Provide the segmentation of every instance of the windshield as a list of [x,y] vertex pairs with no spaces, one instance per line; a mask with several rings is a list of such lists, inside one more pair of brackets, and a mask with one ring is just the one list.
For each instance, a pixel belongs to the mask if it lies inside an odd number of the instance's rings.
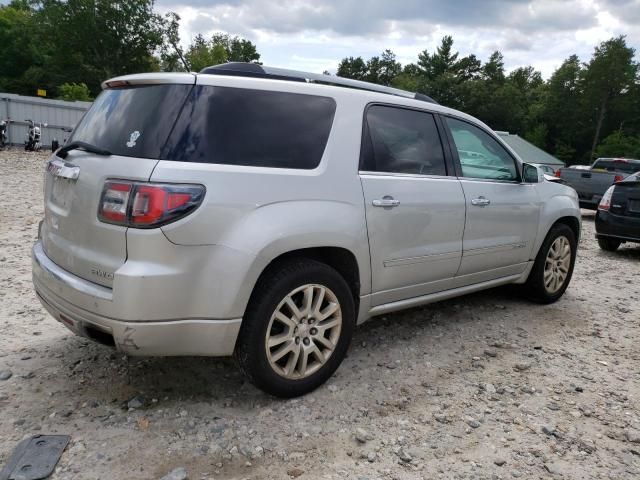
[[82,141],[108,151],[112,154],[124,156],[159,159],[166,141],[187,96],[192,89],[192,85],[165,84],[167,85],[149,85],[105,90],[98,96],[67,142]]

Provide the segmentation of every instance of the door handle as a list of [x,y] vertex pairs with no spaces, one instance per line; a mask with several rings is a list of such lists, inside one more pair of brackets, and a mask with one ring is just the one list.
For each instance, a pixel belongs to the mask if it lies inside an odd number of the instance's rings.
[[486,206],[490,204],[490,200],[482,196],[479,197],[471,200],[471,204],[475,206],[485,207]]
[[376,199],[372,201],[373,206],[376,207],[386,207],[384,208],[396,207],[400,205],[400,201],[399,200],[395,200],[393,197],[389,196],[385,196],[381,199]]

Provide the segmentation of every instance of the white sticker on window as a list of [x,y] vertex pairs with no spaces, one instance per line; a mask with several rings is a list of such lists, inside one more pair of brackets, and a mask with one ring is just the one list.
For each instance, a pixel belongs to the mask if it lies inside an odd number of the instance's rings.
[[136,145],[137,138],[138,139],[141,135],[142,134],[138,131],[135,131],[131,133],[129,141],[126,144],[127,147],[132,148]]

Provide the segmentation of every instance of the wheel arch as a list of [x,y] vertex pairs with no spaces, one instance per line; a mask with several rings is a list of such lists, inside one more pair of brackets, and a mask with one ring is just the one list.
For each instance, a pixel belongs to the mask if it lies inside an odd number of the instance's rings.
[[356,308],[356,315],[358,311],[361,288],[361,279],[362,273],[355,254],[347,248],[335,246],[317,246],[294,249],[284,252],[274,257],[262,270],[256,280],[252,290],[252,297],[256,287],[265,276],[286,262],[295,259],[305,259],[314,260],[325,264],[336,270],[344,279],[348,285],[353,297]]
[[555,226],[559,224],[563,224],[569,226],[573,232],[578,243],[580,239],[581,229],[581,224],[579,219],[574,216],[565,216],[560,218],[553,223],[549,229],[549,231]]
[[581,219],[580,208],[576,197],[564,194],[560,195],[555,195],[551,197],[543,203],[538,230],[534,247],[531,252],[531,260],[535,260],[541,247],[552,228],[558,224],[563,224],[569,226],[572,230],[576,237],[576,241],[579,242],[581,231]]

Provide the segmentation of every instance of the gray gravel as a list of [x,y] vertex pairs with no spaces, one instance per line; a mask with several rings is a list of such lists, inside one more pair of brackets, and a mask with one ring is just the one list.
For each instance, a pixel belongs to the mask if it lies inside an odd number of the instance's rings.
[[73,336],[42,309],[31,288],[29,251],[42,215],[42,171],[45,155],[0,152],[0,334],[0,370],[14,373],[0,384],[0,466],[24,436],[39,433],[69,433],[73,439],[57,467],[53,479],[159,479],[177,470],[192,479],[371,479],[504,478],[631,479],[640,477],[640,246],[625,245],[616,253],[601,252],[593,238],[593,212],[584,212],[584,234],[572,285],[561,302],[547,306],[533,305],[513,295],[509,289],[493,290],[373,320],[357,330],[347,359],[329,383],[304,398],[284,401],[268,397],[248,384],[230,359],[184,358],[127,359],[115,351]]

